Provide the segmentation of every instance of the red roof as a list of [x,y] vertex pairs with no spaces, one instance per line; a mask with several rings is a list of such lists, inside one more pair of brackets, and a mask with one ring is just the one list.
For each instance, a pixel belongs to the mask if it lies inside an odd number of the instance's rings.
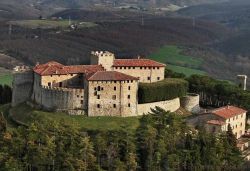
[[162,63],[160,63],[150,59],[115,59],[114,62],[113,66],[123,66],[138,67],[145,67],[143,66],[152,67],[165,67],[166,65]]
[[50,75],[62,75],[69,74],[86,73],[91,73],[99,71],[103,71],[105,69],[101,66],[99,65],[81,65],[65,66],[57,62],[53,61],[52,61],[45,64],[38,65],[33,68],[34,72],[38,74],[43,76]]
[[227,119],[235,116],[241,114],[246,113],[247,111],[243,109],[233,106],[226,106],[224,107],[213,110],[212,109],[212,113],[217,115],[225,119]]
[[220,125],[224,125],[225,123],[225,122],[218,120],[211,120],[207,121],[207,124]]
[[114,71],[99,71],[89,76],[88,79],[90,81],[117,81],[134,80],[138,80],[138,78],[128,75],[118,72]]

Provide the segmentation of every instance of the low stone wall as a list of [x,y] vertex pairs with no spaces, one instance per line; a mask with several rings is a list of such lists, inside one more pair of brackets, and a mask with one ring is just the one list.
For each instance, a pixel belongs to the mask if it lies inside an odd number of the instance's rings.
[[149,114],[147,113],[151,112],[151,109],[153,109],[157,106],[167,111],[174,112],[180,108],[180,99],[178,98],[174,98],[176,99],[171,100],[156,102],[150,103],[138,104],[138,115]]
[[188,94],[180,99],[181,106],[188,111],[192,113],[195,113],[196,114],[200,112],[199,99],[199,94],[188,93]]

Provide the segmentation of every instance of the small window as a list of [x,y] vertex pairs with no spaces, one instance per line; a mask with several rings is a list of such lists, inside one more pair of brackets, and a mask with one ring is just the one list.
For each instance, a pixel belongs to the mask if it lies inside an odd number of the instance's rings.
[[114,81],[115,84],[117,81]]
[[99,85],[97,88],[97,91],[100,91],[101,89],[101,87]]
[[80,97],[83,98],[83,96]]
[[130,99],[130,95],[128,95],[128,99]]
[[52,75],[51,76],[52,78]]
[[48,86],[51,87],[51,83],[49,81]]
[[118,69],[118,67],[115,67],[115,69]]
[[157,80],[160,80],[160,77],[157,77]]
[[240,125],[242,126],[242,122]]
[[97,95],[97,99],[100,99],[100,95]]
[[100,108],[100,104],[97,104],[97,108]]
[[59,82],[59,87],[62,87],[62,82]]
[[133,80],[131,80],[131,83],[133,83]]
[[79,98],[79,95],[77,95],[77,98]]
[[81,104],[83,104],[83,100],[81,100]]
[[131,67],[128,67],[128,69],[131,69]]
[[119,68],[122,69],[122,67]]
[[127,83],[129,83],[129,80],[127,80]]
[[131,90],[131,86],[128,86],[128,90]]
[[150,80],[150,77],[146,78],[149,80]]
[[73,74],[70,75],[73,76]]
[[113,107],[116,108],[116,104],[113,104]]
[[144,69],[147,69],[147,67],[144,67]]
[[156,68],[159,69],[159,67]]
[[128,105],[129,108],[131,106],[129,102]]
[[126,69],[126,67],[123,68]]
[[112,98],[114,100],[116,100],[116,95],[113,95]]
[[140,67],[141,70],[143,67]]
[[102,90],[104,90],[103,86],[101,89]]
[[132,68],[135,69],[135,67]]
[[155,69],[155,67],[152,68]]
[[96,91],[97,89],[95,86],[94,90]]
[[116,86],[115,85],[114,90],[116,90]]

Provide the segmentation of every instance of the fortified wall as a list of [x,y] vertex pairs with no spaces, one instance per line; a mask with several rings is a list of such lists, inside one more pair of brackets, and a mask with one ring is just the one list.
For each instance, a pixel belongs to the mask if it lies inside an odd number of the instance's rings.
[[200,112],[199,99],[199,94],[189,93],[188,94],[180,99],[181,107],[182,107],[188,111],[192,113],[196,114]]
[[33,88],[33,83],[34,81],[33,72],[30,70],[21,72],[16,72],[14,73],[13,84],[13,88],[12,101],[12,105],[13,107],[19,104],[27,101],[30,100],[31,94],[32,96]]
[[150,103],[138,104],[138,115],[141,115],[146,114],[152,111],[151,110],[152,108],[153,110],[156,106],[161,108],[167,111],[173,112],[177,111],[180,107],[180,99],[178,98],[174,98],[176,99],[171,100],[156,102]]
[[63,88],[52,88],[47,86],[43,86],[39,89],[35,91],[40,91],[39,94],[40,94],[39,98],[34,99],[35,102],[40,105],[44,108],[48,110],[52,110],[63,111],[67,111],[69,114],[76,115],[84,114],[84,89]]

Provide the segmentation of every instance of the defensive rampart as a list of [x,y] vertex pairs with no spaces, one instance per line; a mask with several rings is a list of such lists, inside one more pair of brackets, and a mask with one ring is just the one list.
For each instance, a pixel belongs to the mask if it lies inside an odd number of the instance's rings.
[[32,94],[33,88],[33,80],[34,80],[33,76],[33,72],[31,71],[26,71],[22,72],[18,72],[14,73],[13,84],[12,104],[12,106],[15,106],[26,101],[30,100]]
[[156,106],[161,108],[167,111],[174,112],[180,108],[180,99],[178,98],[174,98],[176,99],[171,100],[156,102],[150,103],[138,104],[138,115],[149,114],[147,113],[151,112],[151,109],[154,109]]

